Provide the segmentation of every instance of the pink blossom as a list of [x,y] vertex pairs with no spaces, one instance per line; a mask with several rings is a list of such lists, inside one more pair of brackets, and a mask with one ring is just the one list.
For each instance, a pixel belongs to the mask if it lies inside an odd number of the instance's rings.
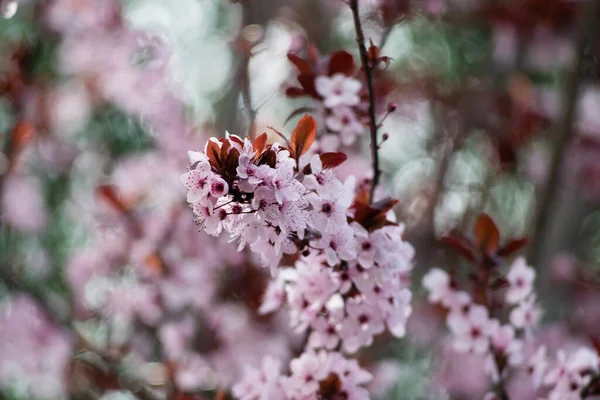
[[531,377],[532,382],[535,389],[538,389],[542,384],[547,370],[548,364],[547,350],[545,346],[541,346],[535,353],[528,361],[526,367],[528,373]]
[[528,332],[537,325],[541,317],[541,311],[535,302],[535,295],[531,295],[511,311],[510,316],[510,321],[513,326],[524,329]]
[[515,304],[525,299],[533,291],[533,282],[535,278],[535,271],[526,264],[524,257],[520,257],[516,259],[507,275],[507,280],[509,284],[509,287],[506,294],[506,301],[510,304]]
[[448,325],[455,336],[454,343],[454,348],[460,352],[468,352],[472,351],[476,354],[483,354],[488,350],[489,342],[489,336],[491,327],[487,309],[479,305],[472,305],[465,317],[455,315],[448,320]]
[[362,86],[360,81],[342,74],[336,74],[330,77],[324,76],[318,76],[315,80],[315,87],[317,91],[324,99],[323,104],[328,108],[333,108],[341,105],[352,106],[358,105],[360,101],[359,92]]
[[339,134],[343,145],[348,146],[352,145],[355,141],[357,136],[363,135],[365,131],[365,127],[358,120],[355,112],[351,108],[341,105],[332,109],[332,114],[326,118],[326,125],[328,129]]
[[327,356],[327,352],[319,352],[317,353],[303,353],[299,358],[295,359],[290,362],[290,369],[292,374],[287,382],[286,387],[288,394],[291,398],[302,398],[316,393],[319,388],[319,381],[324,380],[328,375],[331,365],[331,361]]
[[429,292],[428,298],[429,302],[434,303],[442,302],[445,305],[449,305],[452,297],[455,291],[452,285],[452,281],[448,273],[438,268],[432,268],[423,278],[423,285]]
[[277,398],[284,398],[283,388],[281,382],[280,369],[281,371],[281,362],[271,356],[267,356],[263,358],[260,370],[247,367],[242,381],[236,384],[233,388],[233,395],[242,400],[269,400]]
[[191,203],[196,203],[201,202],[210,191],[211,189],[211,177],[210,164],[207,162],[198,162],[196,168],[191,170],[188,172],[183,174],[180,179],[182,183],[188,190],[187,201]]
[[9,176],[4,181],[1,202],[3,212],[2,217],[10,224],[20,230],[27,232],[38,232],[45,228],[47,221],[47,215],[43,199],[43,194],[40,186],[34,179],[23,176]]
[[323,233],[320,239],[313,241],[313,245],[315,248],[324,250],[327,262],[331,267],[337,264],[342,260],[349,261],[356,258],[356,250],[354,238],[354,233],[350,227],[342,225],[339,230],[335,230],[330,233]]

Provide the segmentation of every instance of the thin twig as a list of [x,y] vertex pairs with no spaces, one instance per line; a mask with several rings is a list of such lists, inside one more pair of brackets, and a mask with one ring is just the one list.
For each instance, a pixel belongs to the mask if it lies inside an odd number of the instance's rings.
[[563,93],[561,100],[561,109],[555,133],[552,153],[549,162],[551,168],[545,185],[542,189],[539,198],[540,209],[536,216],[534,228],[532,234],[534,241],[530,249],[529,259],[531,263],[539,268],[546,268],[540,263],[545,251],[545,242],[555,209],[559,205],[557,200],[561,189],[559,182],[563,164],[563,158],[573,132],[573,126],[576,116],[579,88],[579,83],[583,69],[583,61],[585,49],[595,25],[597,15],[600,10],[600,0],[589,0],[581,6],[577,27],[575,49],[572,60],[567,67]]
[[365,73],[367,83],[369,107],[370,131],[370,141],[373,172],[373,178],[370,191],[370,200],[373,204],[375,190],[379,182],[381,173],[379,166],[379,161],[377,139],[377,123],[375,115],[375,95],[373,85],[373,66],[370,64],[367,49],[365,45],[365,39],[360,18],[358,0],[350,0],[349,4],[352,11],[362,67]]

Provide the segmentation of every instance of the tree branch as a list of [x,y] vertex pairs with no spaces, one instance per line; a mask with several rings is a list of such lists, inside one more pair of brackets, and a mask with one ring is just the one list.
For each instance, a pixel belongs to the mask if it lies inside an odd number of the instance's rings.
[[549,162],[551,168],[545,185],[540,192],[539,199],[540,209],[536,216],[532,236],[534,240],[530,249],[529,258],[531,263],[541,269],[545,267],[542,262],[546,248],[545,242],[552,223],[553,216],[558,205],[558,199],[560,192],[559,182],[563,164],[563,159],[573,132],[573,123],[575,122],[579,90],[579,83],[583,68],[583,58],[585,49],[595,25],[597,15],[600,10],[600,1],[594,0],[589,0],[581,5],[575,40],[575,51],[572,59],[566,70],[566,75],[561,102],[561,109],[554,137],[553,150]]
[[352,11],[362,67],[364,70],[366,78],[368,93],[369,109],[370,143],[372,160],[373,176],[370,192],[370,202],[373,203],[375,190],[379,182],[381,173],[379,166],[379,162],[377,138],[377,123],[375,115],[375,95],[373,85],[373,66],[370,64],[367,50],[365,44],[365,39],[360,18],[358,0],[350,0],[349,4]]

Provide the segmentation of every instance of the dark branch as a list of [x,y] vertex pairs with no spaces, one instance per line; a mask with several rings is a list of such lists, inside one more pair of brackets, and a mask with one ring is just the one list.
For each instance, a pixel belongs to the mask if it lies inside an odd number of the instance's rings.
[[365,39],[360,18],[358,0],[350,0],[349,4],[352,11],[359,50],[362,67],[365,73],[368,91],[369,107],[370,143],[372,160],[373,174],[373,178],[370,193],[370,200],[372,204],[374,200],[374,193],[380,179],[381,172],[379,168],[379,162],[377,138],[377,124],[375,114],[375,95],[373,85],[373,67],[370,62],[366,46],[365,45]]

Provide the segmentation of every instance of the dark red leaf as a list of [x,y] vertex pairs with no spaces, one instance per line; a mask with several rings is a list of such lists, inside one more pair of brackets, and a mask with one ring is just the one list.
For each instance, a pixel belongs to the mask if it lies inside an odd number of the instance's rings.
[[338,375],[332,372],[327,377],[327,378],[319,382],[319,390],[318,395],[320,399],[328,399],[341,398],[340,392],[341,394],[342,385],[341,381]]
[[293,98],[298,97],[306,96],[307,94],[304,89],[296,87],[288,87],[285,92],[286,96],[291,97]]
[[295,54],[289,53],[288,52],[287,56],[290,61],[294,64],[301,74],[311,74],[312,72],[310,65],[307,60],[303,59]]
[[499,242],[500,236],[498,229],[491,217],[485,213],[481,213],[477,220],[474,229],[474,234],[479,248],[487,254],[492,254],[497,250]]
[[272,168],[275,168],[276,162],[276,154],[273,150],[269,149],[262,154],[258,160],[257,164],[260,165],[268,165]]
[[331,55],[328,71],[329,75],[339,73],[350,76],[354,73],[355,69],[353,57],[351,54],[345,51],[337,51]]
[[330,168],[334,168],[340,165],[347,160],[346,154],[342,152],[328,152],[320,155],[321,162],[324,169]]
[[361,189],[357,194],[354,200],[355,203],[359,203],[368,204],[370,203],[370,194],[368,190],[364,189]]
[[379,64],[383,64],[383,68],[384,70],[388,68],[389,68],[390,63],[391,65],[392,58],[391,58],[387,56],[384,56],[379,58]]
[[224,174],[232,180],[237,174],[236,170],[239,164],[239,155],[240,157],[239,151],[235,148],[230,150],[224,163]]
[[366,203],[355,201],[353,207],[355,211],[354,220],[362,225],[366,229],[369,231],[373,231],[388,225],[396,225],[392,222],[387,220],[387,213],[395,203],[391,204],[389,208],[386,207],[382,209],[372,207]]
[[215,139],[210,139],[207,143],[206,149],[206,153],[210,163],[215,169],[219,170],[220,162],[220,150],[219,146],[218,141],[214,140]]
[[372,207],[376,209],[386,213],[392,209],[395,205],[399,203],[399,200],[388,197],[378,201],[373,204],[372,203]]
[[244,143],[238,136],[234,135],[229,135],[228,139],[238,144],[243,147],[244,145]]
[[306,94],[316,98],[320,99],[321,97],[316,90],[315,85],[315,76],[311,74],[310,75],[306,74],[301,74],[296,78],[304,90]]
[[298,159],[309,150],[316,138],[316,132],[317,128],[315,119],[312,117],[305,114],[299,121],[292,134],[291,141],[291,154],[293,158]]
[[231,147],[231,142],[227,140],[223,140],[222,143],[220,151],[220,155],[219,160],[225,160],[228,154],[228,152]]
[[220,389],[215,396],[215,400],[227,400],[228,398],[227,393],[224,389]]
[[497,255],[501,257],[507,256],[519,250],[529,242],[529,239],[526,237],[522,238],[516,239],[511,240],[503,246],[497,251]]
[[128,211],[126,206],[119,197],[115,186],[109,185],[99,185],[96,189],[96,195],[109,203],[114,209],[120,213],[124,213]]
[[476,256],[475,252],[473,248],[466,238],[459,238],[448,236],[446,236],[441,239],[443,243],[451,247],[456,252],[472,262],[476,261]]
[[33,138],[35,130],[32,124],[24,121],[21,121],[17,123],[12,132],[12,143],[13,147],[19,148],[24,146]]
[[380,57],[380,49],[371,41],[370,45],[368,49],[368,58],[372,65],[375,65],[378,61]]
[[264,132],[256,138],[253,142],[253,147],[254,151],[258,154],[260,154],[264,151],[268,137],[267,133],[265,132]]

